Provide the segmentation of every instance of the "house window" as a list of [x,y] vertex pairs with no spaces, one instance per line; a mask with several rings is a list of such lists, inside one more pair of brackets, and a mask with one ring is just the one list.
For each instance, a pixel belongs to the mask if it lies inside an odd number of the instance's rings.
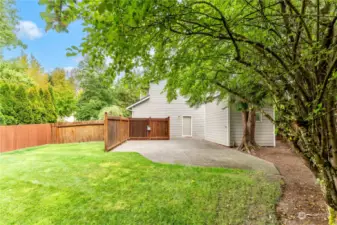
[[262,122],[262,116],[261,112],[256,112],[256,122]]

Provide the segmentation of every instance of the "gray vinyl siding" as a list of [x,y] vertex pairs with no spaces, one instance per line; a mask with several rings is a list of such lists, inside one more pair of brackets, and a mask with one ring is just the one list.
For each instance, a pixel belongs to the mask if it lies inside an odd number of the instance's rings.
[[[241,112],[236,111],[233,107],[227,108],[225,107],[226,103],[222,103],[218,104],[215,102],[200,106],[199,108],[190,108],[186,103],[186,99],[181,96],[169,103],[167,101],[166,94],[163,90],[165,86],[165,81],[163,81],[158,84],[151,84],[149,92],[149,99],[137,105],[132,108],[132,117],[137,118],[146,118],[150,117],[155,118],[163,118],[170,117],[170,134],[171,138],[177,138],[182,137],[182,124],[183,116],[192,116],[192,137],[197,138],[203,138],[209,141],[228,146],[231,146],[240,144],[242,137],[242,129]],[[262,122],[256,122],[256,142],[261,146],[275,146],[274,126],[266,117],[262,116]],[[263,109],[269,114],[274,116],[272,107]]]
[[211,103],[207,103],[205,106],[205,140],[224,145],[229,146],[228,125],[228,108],[226,107],[226,103],[220,102],[221,103],[213,102]]
[[132,110],[132,117],[137,118],[149,117],[158,118],[165,118],[170,116],[170,137],[175,138],[182,137],[182,116],[192,116],[192,137],[199,138],[204,138],[204,106],[200,106],[199,108],[190,108],[186,103],[186,99],[180,96],[179,96],[177,100],[174,100],[170,103],[168,103],[166,97],[166,93],[162,93],[165,83],[163,81],[158,84],[152,84],[149,91],[150,99],[136,106]]
[[[258,145],[263,146],[275,146],[275,141],[274,126],[266,117],[262,116],[262,121],[260,122],[256,122],[255,138]],[[231,144],[233,144],[236,146],[240,144],[241,143],[242,135],[242,125],[241,112],[238,111],[233,108],[235,107],[231,107],[230,116],[231,141]],[[273,117],[274,115],[273,110],[270,106],[270,108],[264,108],[263,110],[267,113]]]

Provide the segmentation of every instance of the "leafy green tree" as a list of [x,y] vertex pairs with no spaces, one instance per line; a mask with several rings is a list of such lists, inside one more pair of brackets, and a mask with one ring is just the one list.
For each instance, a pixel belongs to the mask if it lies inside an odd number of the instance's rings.
[[110,102],[105,101],[102,99],[97,95],[88,98],[85,96],[89,94],[85,91],[81,94],[79,98],[78,107],[75,116],[77,120],[94,120],[98,119],[98,114],[102,108],[107,106]]
[[233,90],[237,90],[238,92],[242,92],[242,96],[245,96],[246,99],[251,98],[254,104],[236,96],[232,95],[228,96],[230,105],[234,105],[237,110],[241,112],[242,118],[242,140],[238,148],[240,150],[246,151],[250,153],[253,153],[260,148],[259,147],[255,140],[256,112],[267,104],[268,106],[272,105],[268,100],[270,99],[265,89],[256,81],[248,77],[244,77],[241,74],[240,79],[236,81],[235,86],[230,88]]
[[0,0],[0,25],[1,29],[0,36],[0,49],[1,51],[4,47],[8,47],[11,46],[15,47],[19,45],[24,46],[20,40],[19,40],[14,32],[15,29],[18,22],[17,11],[15,8],[15,1],[13,0]]
[[116,98],[118,101],[120,107],[124,109],[137,101],[141,95],[145,95],[148,91],[149,85],[143,85],[139,82],[138,78],[136,81],[133,77],[131,80],[128,76],[128,78],[123,78],[119,80],[115,85],[114,83],[114,93],[116,94]]
[[35,84],[33,80],[26,74],[24,69],[18,61],[14,60],[11,61],[5,60],[0,57],[0,82],[11,83],[15,84],[19,83],[29,85],[27,86],[32,86]]
[[20,57],[19,60],[24,68],[25,68],[25,74],[27,74],[34,82],[38,87],[45,89],[47,89],[49,84],[48,83],[48,74],[46,74],[40,64],[37,60],[33,55],[30,56],[30,60],[26,55],[24,55]]
[[50,76],[52,87],[53,85],[53,94],[52,98],[55,102],[55,106],[57,111],[58,116],[62,117],[67,116],[69,116],[75,111],[76,107],[76,98],[75,87],[72,80],[70,80],[66,78],[66,74],[64,69],[54,69],[56,70],[52,71]]
[[165,0],[161,1],[135,1],[123,0],[116,2],[102,0],[93,2],[87,1],[78,2],[58,0],[52,3],[45,2],[48,6],[43,16],[47,23],[47,29],[52,28],[58,31],[66,30],[68,24],[77,19],[83,19],[87,35],[80,47],[72,47],[73,52],[79,51],[90,56],[92,61],[102,65],[108,55],[114,63],[110,65],[109,71],[116,74],[122,71],[129,74],[133,68],[142,66],[145,74],[151,74],[151,80],[167,79],[168,98],[176,97],[175,90],[180,89],[187,95],[191,95],[191,102],[201,101],[211,94],[218,92],[230,93],[255,106],[255,98],[247,98],[242,91],[234,90],[228,85],[239,72],[257,78],[268,92],[278,112],[277,120],[263,112],[277,126],[280,133],[289,140],[293,149],[302,156],[311,170],[320,181],[327,204],[333,209],[337,210],[337,156],[336,111],[337,25],[337,1],[290,0],[246,1],[217,0],[203,1],[186,0],[180,1]]
[[76,113],[75,115],[77,120],[85,120],[98,119],[98,114],[102,108],[117,103],[117,100],[113,88],[113,80],[109,77],[103,76],[105,75],[101,72],[105,70],[101,67],[94,67],[89,64],[87,60],[85,60],[80,63],[78,71],[76,76],[79,82],[79,85],[82,91],[79,96]]

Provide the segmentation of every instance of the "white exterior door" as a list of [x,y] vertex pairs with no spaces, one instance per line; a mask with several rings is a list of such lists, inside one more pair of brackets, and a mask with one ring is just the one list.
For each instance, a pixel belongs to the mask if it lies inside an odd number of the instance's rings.
[[182,136],[192,136],[192,117],[190,116],[183,116],[183,119],[182,124],[183,122],[182,131]]

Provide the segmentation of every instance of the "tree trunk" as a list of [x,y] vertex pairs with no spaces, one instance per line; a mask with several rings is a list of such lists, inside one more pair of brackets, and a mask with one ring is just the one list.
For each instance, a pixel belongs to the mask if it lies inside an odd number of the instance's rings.
[[319,180],[326,202],[329,206],[330,220],[330,224],[336,223],[337,197],[337,148],[336,121],[334,105],[334,102],[327,102],[325,106],[326,112],[319,114],[319,116],[314,117],[312,121],[294,121],[291,127],[291,130],[286,130],[283,135],[289,142],[294,150],[303,158],[306,165],[314,174]]
[[255,129],[256,115],[255,110],[251,110],[249,111],[242,111],[242,120],[243,132],[243,136],[241,142],[241,143],[238,148],[239,150],[247,152],[253,155],[258,148],[258,146],[255,141]]
[[255,139],[256,116],[256,111],[253,109],[249,111],[248,123],[247,124],[249,132],[250,138],[250,144],[256,148],[258,148],[258,144],[257,146]]

